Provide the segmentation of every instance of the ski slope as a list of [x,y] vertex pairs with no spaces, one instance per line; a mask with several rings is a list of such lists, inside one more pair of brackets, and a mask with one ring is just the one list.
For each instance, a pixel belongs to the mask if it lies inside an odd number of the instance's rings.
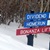
[[[9,26],[2,24],[0,26],[0,50],[24,50],[22,49],[29,50],[48,50],[49,46],[49,35],[47,34],[43,34],[39,35],[38,33],[37,38],[34,38],[34,47],[28,46],[27,43],[27,39],[26,35],[22,36],[24,35],[18,36],[16,36],[16,31],[20,23],[14,23],[16,22],[12,23],[11,22],[10,26]],[[23,28],[22,25],[21,28]]]
[[29,46],[26,45],[19,42],[15,40],[11,37],[4,34],[0,34],[0,50],[46,50],[48,49],[41,48],[37,48]]

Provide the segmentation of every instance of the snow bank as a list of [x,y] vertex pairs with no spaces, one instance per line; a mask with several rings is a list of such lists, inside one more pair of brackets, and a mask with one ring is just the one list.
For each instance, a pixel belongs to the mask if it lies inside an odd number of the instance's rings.
[[29,46],[26,45],[19,42],[15,40],[11,37],[7,35],[4,34],[0,34],[0,50],[47,50],[43,48],[37,48]]
[[[37,36],[37,38],[34,39],[34,47],[27,46],[26,42],[27,43],[27,37],[26,36],[16,36],[16,29],[18,28],[18,25],[19,25],[18,23],[11,23],[10,26],[4,25],[4,24],[2,24],[0,25],[0,50],[4,50],[5,47],[5,50],[6,50],[6,48],[9,48],[7,50],[13,50],[13,49],[15,50],[15,49],[20,50],[20,49],[23,50],[23,48],[27,50],[28,48],[31,48],[35,50],[45,50],[44,48],[48,49],[48,46],[50,46],[48,45],[48,40],[50,40],[48,39],[49,36],[48,35],[45,35],[45,34],[39,35]],[[26,45],[22,44],[25,43]],[[37,46],[38,48],[36,48]],[[21,43],[21,42],[23,42]],[[16,48],[14,49],[14,48]],[[18,49],[18,48],[20,48]],[[15,40],[14,39],[15,39]],[[19,42],[18,42],[19,41]],[[40,43],[41,42],[41,43]],[[34,48],[35,48],[35,49]],[[31,49],[30,50],[31,50]]]

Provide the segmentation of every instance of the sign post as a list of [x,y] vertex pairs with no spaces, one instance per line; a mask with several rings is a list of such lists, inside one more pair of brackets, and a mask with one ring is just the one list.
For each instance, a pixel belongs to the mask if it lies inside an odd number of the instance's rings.
[[[44,12],[44,13],[30,13],[30,14],[26,14],[24,25],[25,28],[24,29],[19,29],[17,30],[17,34],[16,35],[29,35],[29,36],[27,36],[29,40],[28,42],[29,44],[27,44],[33,46],[33,38],[34,38],[34,36],[32,36],[32,33],[34,35],[34,34],[40,34],[40,33],[49,33],[50,32],[50,24],[48,22],[50,22],[50,13],[49,12]],[[49,43],[49,49],[50,49],[50,43]],[[32,38],[30,39],[30,38]],[[31,40],[32,39],[32,41]],[[30,43],[30,42],[32,42]],[[32,11],[33,12],[33,11]],[[49,20],[49,21],[48,21]],[[35,27],[35,28],[34,27]],[[31,43],[32,43],[32,44]]]
[[[27,36],[27,40],[28,38],[27,45],[33,46],[34,40],[34,35],[30,34],[28,35]],[[31,11],[31,14],[35,13],[33,12],[35,11]],[[32,27],[33,26],[29,27],[32,28]]]

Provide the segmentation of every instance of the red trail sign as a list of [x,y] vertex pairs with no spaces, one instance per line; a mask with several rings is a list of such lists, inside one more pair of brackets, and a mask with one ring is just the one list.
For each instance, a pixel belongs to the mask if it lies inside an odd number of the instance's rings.
[[23,35],[32,34],[36,34],[45,33],[49,33],[50,31],[50,26],[46,26],[44,27],[33,28],[29,28],[17,29],[16,31],[16,35]]

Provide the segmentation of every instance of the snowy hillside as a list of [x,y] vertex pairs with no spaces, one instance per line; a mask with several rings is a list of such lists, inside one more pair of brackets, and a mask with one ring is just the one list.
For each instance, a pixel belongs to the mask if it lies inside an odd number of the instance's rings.
[[[27,46],[27,39],[26,35],[22,36],[24,35],[18,36],[16,36],[16,29],[19,27],[17,26],[21,23],[14,23],[16,22],[12,23],[11,22],[10,26],[9,26],[2,24],[0,26],[0,49],[3,50],[14,50],[18,49],[19,50],[24,50],[22,49],[29,50],[27,49],[32,50],[43,50],[47,49],[48,50],[49,46],[49,35],[47,34],[38,34],[36,39],[35,37],[34,40],[34,47]],[[21,28],[22,28],[22,27],[21,26]],[[10,49],[7,49],[8,48]]]
[[4,34],[0,34],[0,50],[25,50],[23,49],[28,50],[47,50],[43,48],[35,48],[34,46],[34,48],[30,46],[28,46],[17,41],[12,38],[11,37]]

